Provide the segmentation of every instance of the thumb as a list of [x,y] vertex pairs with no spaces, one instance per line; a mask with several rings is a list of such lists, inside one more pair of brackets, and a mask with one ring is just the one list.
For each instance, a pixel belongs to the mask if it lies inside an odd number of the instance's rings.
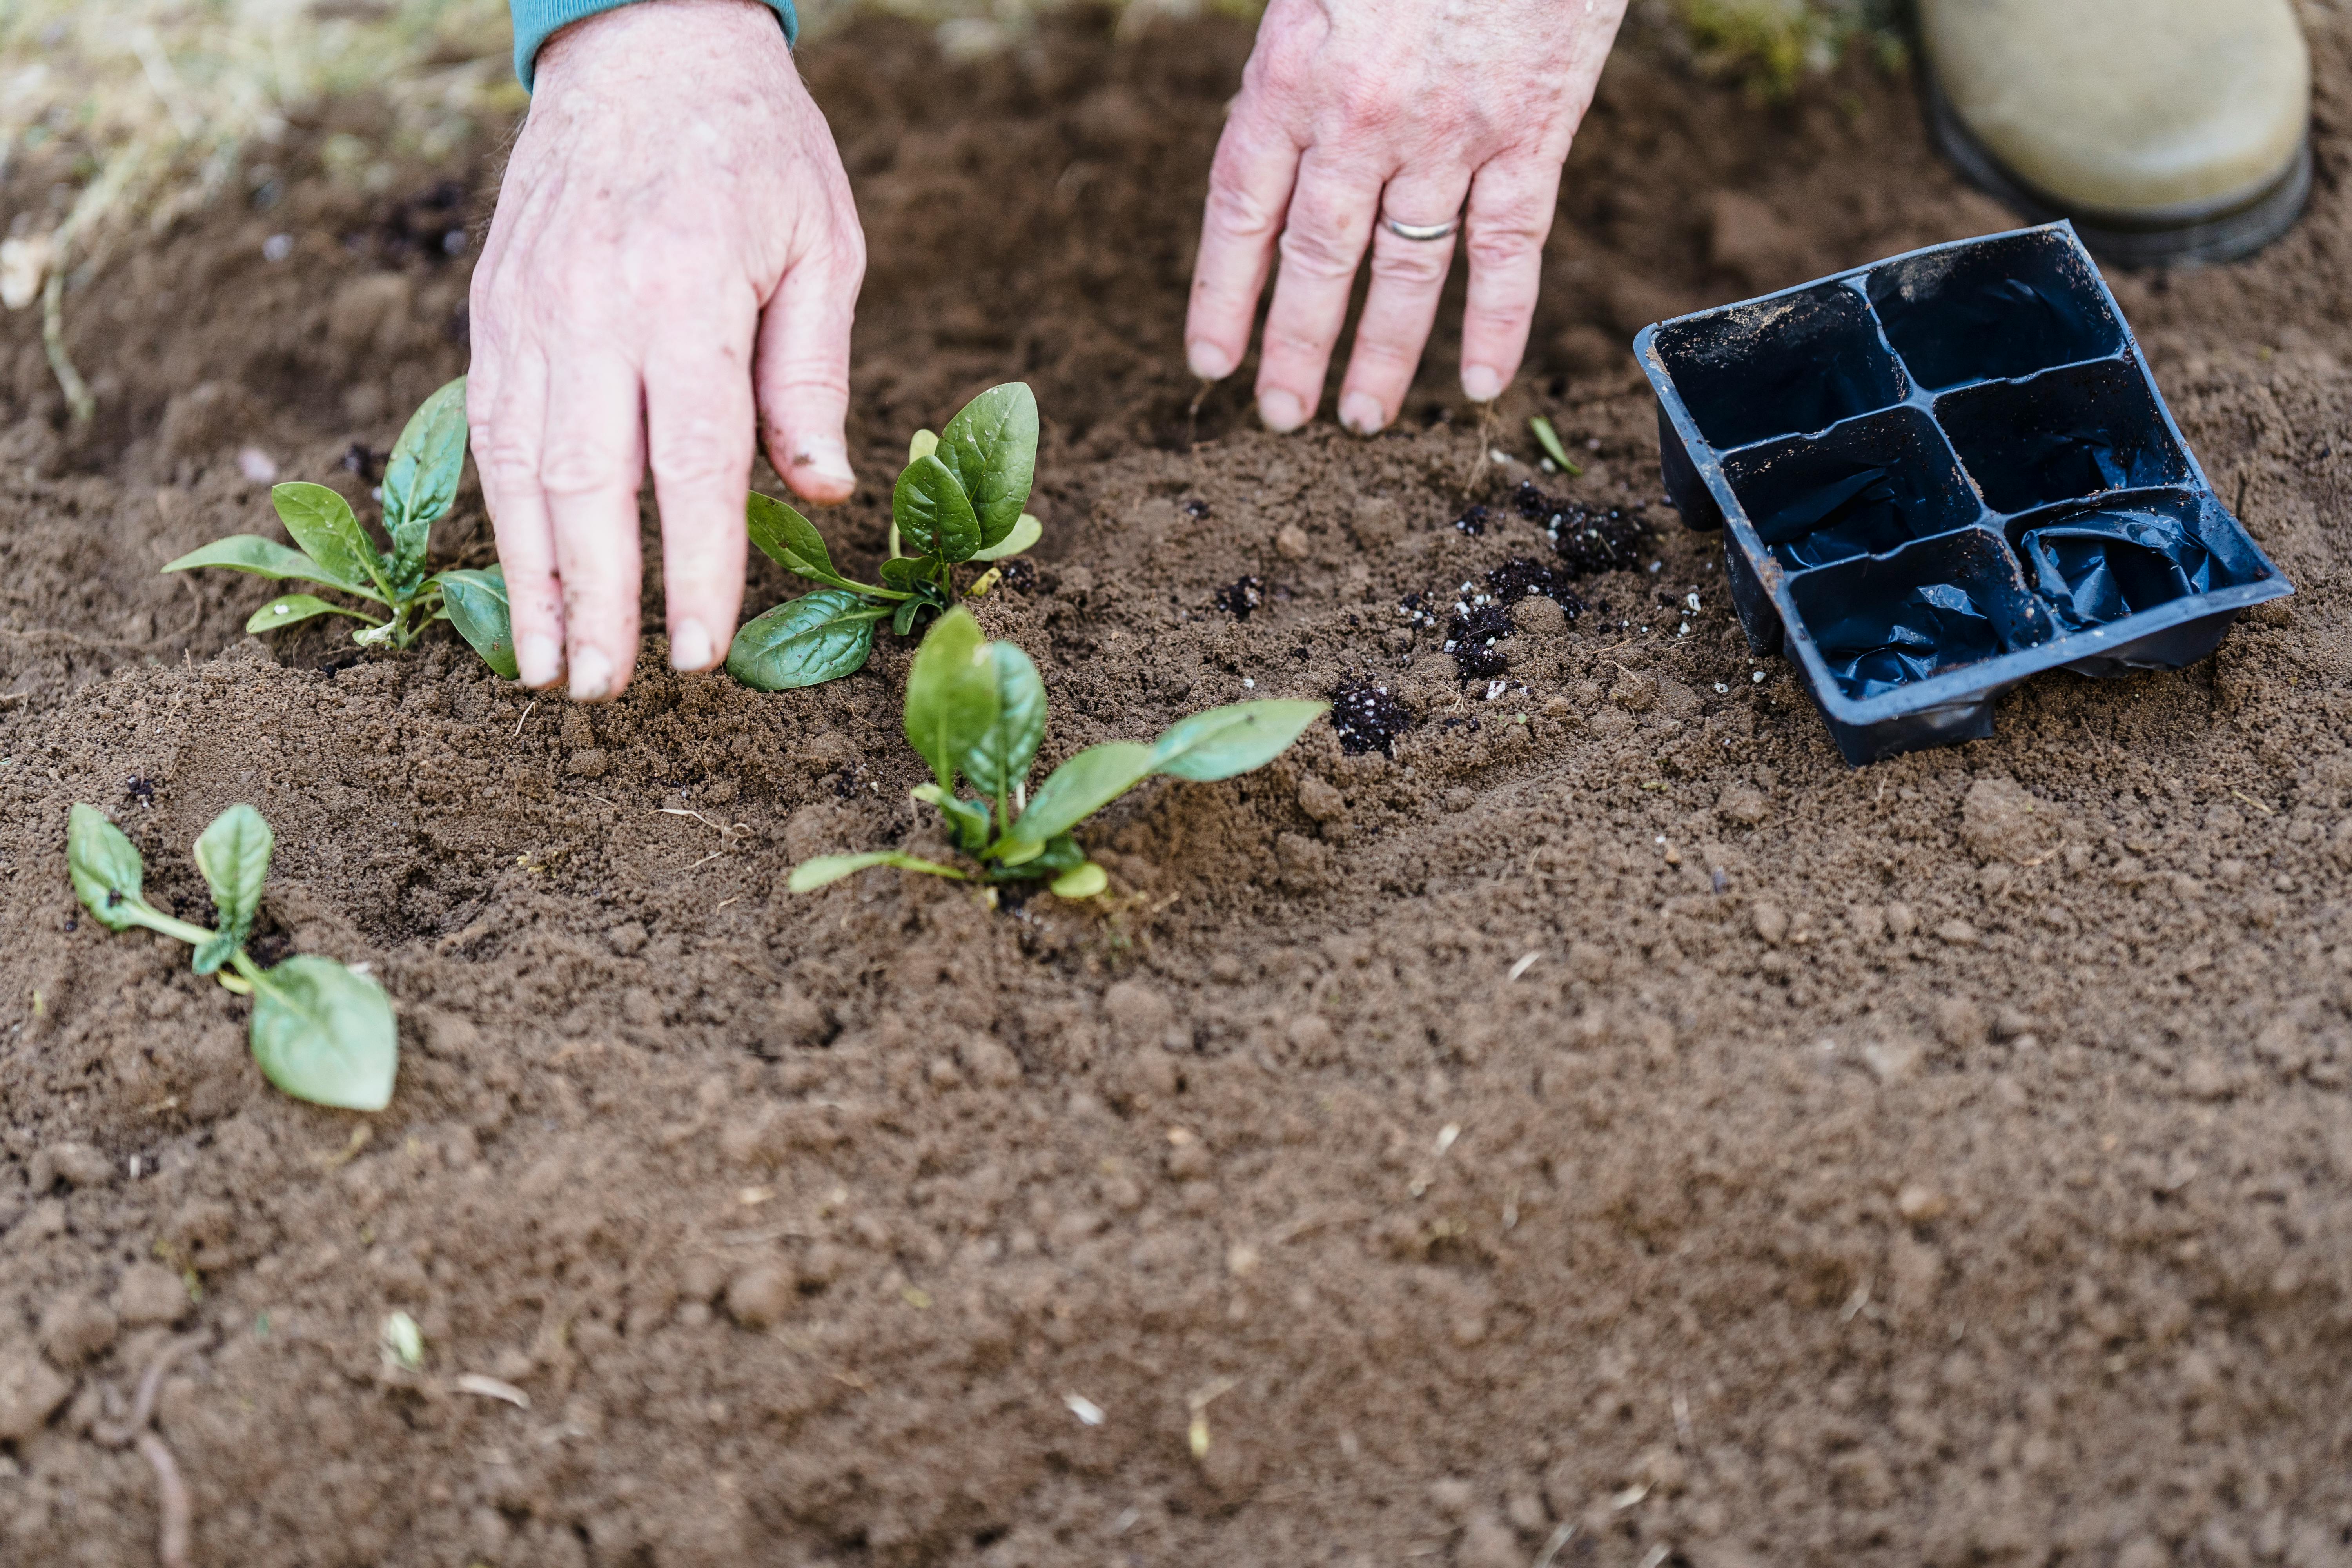
[[763,443],[772,465],[795,494],[808,501],[830,505],[847,500],[855,487],[845,439],[852,321],[864,268],[863,248],[853,222],[847,238],[803,257],[787,271],[765,309],[760,327],[754,380]]

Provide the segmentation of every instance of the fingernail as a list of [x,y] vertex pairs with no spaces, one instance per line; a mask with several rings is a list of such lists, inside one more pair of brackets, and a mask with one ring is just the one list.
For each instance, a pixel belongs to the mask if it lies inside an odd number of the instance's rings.
[[845,442],[835,437],[819,437],[803,441],[794,457],[793,468],[807,469],[821,478],[836,479],[845,484],[854,482],[854,475],[847,459]]
[[1494,368],[1473,363],[1464,368],[1461,382],[1465,396],[1474,403],[1488,403],[1499,396],[1504,388],[1503,379]]
[[712,664],[711,638],[698,619],[686,618],[672,626],[670,640],[670,662],[675,669],[687,672],[705,670]]
[[1294,395],[1282,389],[1269,389],[1259,395],[1259,410],[1263,423],[1276,433],[1286,433],[1297,430],[1306,422],[1306,411],[1298,398]]
[[562,674],[562,655],[560,644],[553,638],[543,634],[530,634],[518,640],[517,659],[520,679],[527,687],[537,689],[552,684]]
[[575,651],[571,660],[570,695],[575,700],[587,701],[601,700],[611,692],[613,672],[611,661],[602,651],[592,647],[583,647]]
[[1222,349],[1208,342],[1201,341],[1187,344],[1187,356],[1190,371],[1199,379],[1213,382],[1221,380],[1231,374],[1235,367],[1234,362]]
[[1377,433],[1384,424],[1383,409],[1378,399],[1368,393],[1351,392],[1342,400],[1339,412],[1340,422],[1347,429],[1359,436],[1368,436]]

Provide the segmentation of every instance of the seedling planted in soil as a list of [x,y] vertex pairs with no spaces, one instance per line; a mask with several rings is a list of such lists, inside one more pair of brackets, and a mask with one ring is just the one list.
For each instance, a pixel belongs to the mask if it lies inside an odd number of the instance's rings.
[[[969,612],[959,607],[940,617],[919,648],[908,679],[903,721],[908,740],[930,767],[935,781],[911,792],[943,813],[960,849],[978,864],[969,872],[894,850],[815,858],[794,868],[787,885],[795,892],[817,889],[868,868],[885,866],[958,879],[995,882],[1051,878],[1051,890],[1071,900],[1096,896],[1108,885],[1105,869],[1087,859],[1072,833],[1086,818],[1156,773],[1202,783],[1226,779],[1260,768],[1288,748],[1330,705],[1310,700],[1263,700],[1210,710],[1181,720],[1150,744],[1117,741],[1082,750],[1057,768],[1031,796],[1025,783],[1046,729],[1046,696],[1035,666],[1016,645],[987,639]],[[969,780],[981,798],[966,800],[956,794],[959,775]]]
[[352,634],[354,643],[405,649],[435,620],[448,619],[498,675],[518,677],[502,568],[425,573],[425,554],[431,529],[453,507],[467,449],[464,377],[440,387],[412,416],[387,460],[382,489],[383,526],[390,548],[379,550],[341,495],[321,485],[298,482],[276,485],[271,491],[274,507],[299,550],[247,533],[220,540],[167,563],[164,572],[218,566],[275,579],[309,581],[367,602],[373,613],[306,594],[285,595],[257,610],[245,626],[248,634],[289,628],[322,615],[341,615],[365,623]]
[[194,946],[194,972],[216,976],[226,988],[254,998],[249,1034],[252,1053],[268,1080],[292,1097],[330,1107],[373,1111],[389,1104],[397,1068],[397,1038],[394,1013],[384,992],[373,979],[322,956],[297,955],[264,971],[244,946],[257,915],[274,842],[273,831],[254,806],[240,804],[221,814],[194,842],[194,858],[211,889],[221,924],[212,931],[161,913],[142,898],[143,861],[131,840],[96,808],[78,802],[70,811],[68,851],[69,877],[80,901],[104,927],[118,932],[138,925]]
[[[867,663],[877,624],[887,620],[898,636],[909,635],[920,620],[945,613],[957,603],[956,567],[970,563],[1005,563],[1037,542],[1043,525],[1023,510],[1031,491],[1038,435],[1037,409],[1029,386],[1014,382],[992,388],[974,398],[938,434],[918,431],[893,493],[890,556],[882,565],[880,585],[855,581],[835,569],[823,537],[805,517],[782,501],[754,492],[747,502],[751,542],[789,571],[824,586],[779,605],[742,626],[731,644],[726,668],[743,683],[766,691],[814,686],[853,673]],[[1000,568],[992,564],[961,592],[980,595],[996,584]]]

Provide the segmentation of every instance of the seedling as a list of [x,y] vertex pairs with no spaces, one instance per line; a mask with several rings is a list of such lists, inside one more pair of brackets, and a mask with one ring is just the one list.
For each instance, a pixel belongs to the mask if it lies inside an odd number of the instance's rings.
[[517,678],[505,583],[499,566],[427,574],[425,557],[431,527],[453,507],[467,447],[464,377],[435,392],[413,416],[389,457],[382,488],[383,528],[390,547],[379,550],[341,495],[321,485],[296,482],[273,486],[272,502],[299,551],[250,533],[223,539],[169,563],[164,572],[218,566],[273,579],[310,581],[365,602],[374,610],[355,608],[307,593],[287,594],[260,607],[246,623],[247,634],[273,633],[326,615],[343,616],[364,623],[352,633],[354,643],[406,649],[433,621],[447,619],[499,676]]
[[853,673],[866,666],[877,624],[887,621],[899,637],[952,608],[958,601],[957,568],[977,562],[987,566],[961,593],[982,595],[996,584],[1000,563],[1029,549],[1041,537],[1042,524],[1024,510],[1033,482],[1038,428],[1036,404],[1028,385],[1014,382],[992,388],[974,398],[938,433],[918,431],[893,493],[889,552],[877,585],[850,579],[835,568],[824,538],[806,518],[782,500],[754,492],[747,500],[751,542],[789,571],[824,586],[757,616],[738,630],[726,666],[740,681],[765,691],[816,685]]
[[397,1037],[394,1014],[384,992],[373,979],[322,956],[297,955],[264,971],[246,951],[275,843],[272,830],[254,806],[239,804],[221,814],[194,842],[194,858],[211,889],[220,922],[213,931],[160,913],[142,896],[143,861],[131,840],[96,808],[78,802],[70,811],[68,850],[69,877],[79,900],[100,923],[114,932],[140,926],[193,945],[195,973],[215,975],[225,988],[254,998],[249,1033],[252,1053],[268,1080],[292,1097],[330,1107],[373,1111],[389,1104],[397,1068]]
[[1582,468],[1570,459],[1555,427],[1546,416],[1537,416],[1530,418],[1530,428],[1539,446],[1557,468],[1570,478],[1581,478]]
[[[1071,900],[1096,896],[1108,886],[1107,873],[1076,843],[1072,833],[1086,818],[1156,773],[1203,783],[1231,778],[1261,767],[1287,749],[1330,705],[1314,700],[1264,700],[1213,709],[1181,720],[1150,744],[1117,741],[1085,749],[1067,760],[1031,795],[1025,782],[1047,728],[1045,685],[1029,658],[1013,643],[987,640],[968,610],[959,607],[943,614],[925,637],[909,671],[904,710],[904,731],[934,776],[911,795],[940,810],[973,868],[957,868],[895,850],[815,858],[794,868],[787,884],[793,891],[813,890],[868,868],[886,866],[961,879],[995,882],[1051,878],[1051,890]],[[970,781],[979,799],[957,795],[958,776]]]

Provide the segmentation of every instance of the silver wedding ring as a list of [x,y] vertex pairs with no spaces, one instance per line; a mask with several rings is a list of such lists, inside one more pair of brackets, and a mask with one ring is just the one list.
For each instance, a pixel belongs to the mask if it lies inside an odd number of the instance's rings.
[[1410,224],[1384,216],[1383,220],[1386,227],[1399,237],[1410,241],[1425,242],[1449,239],[1459,228],[1458,218],[1430,224]]

